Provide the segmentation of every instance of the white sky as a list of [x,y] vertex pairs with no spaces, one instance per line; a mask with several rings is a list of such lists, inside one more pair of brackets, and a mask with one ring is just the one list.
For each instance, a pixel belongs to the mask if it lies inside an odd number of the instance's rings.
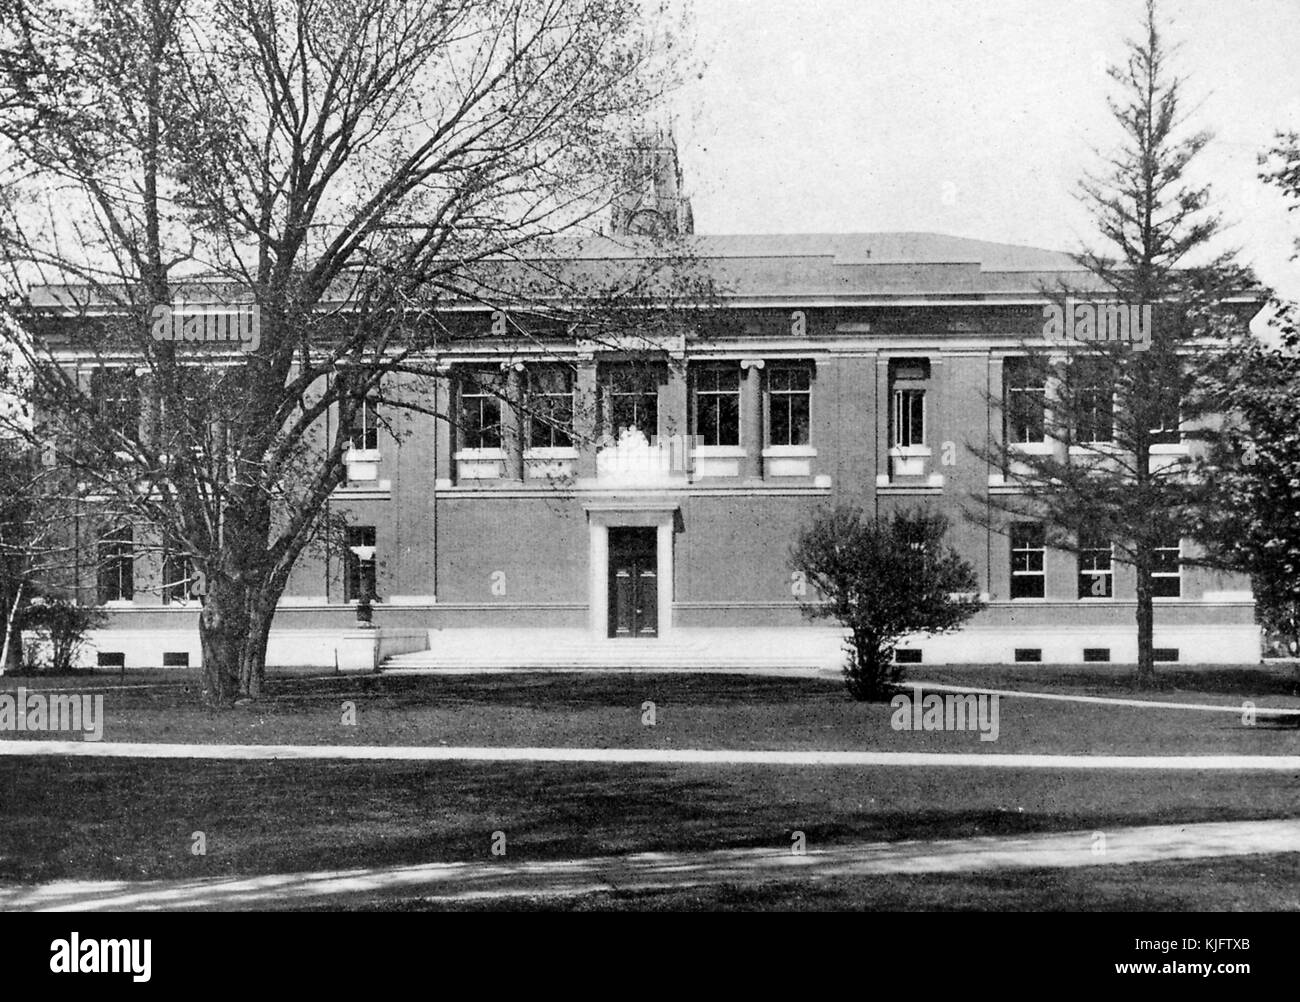
[[[1083,169],[1099,166],[1093,148],[1114,148],[1120,136],[1105,103],[1116,87],[1102,68],[1124,57],[1123,41],[1139,31],[1142,0],[696,0],[696,53],[701,66],[680,94],[677,127],[686,185],[700,233],[927,231],[1073,251],[1090,235],[1089,220],[1071,193]],[[1174,22],[1169,40],[1182,44],[1172,65],[1188,79],[1184,99],[1197,106],[1190,125],[1215,131],[1217,140],[1199,157],[1199,171],[1216,186],[1219,208],[1234,225],[1230,238],[1265,281],[1300,299],[1300,263],[1289,260],[1300,225],[1300,212],[1288,218],[1282,198],[1257,180],[1257,158],[1278,128],[1300,129],[1300,0],[1164,0],[1164,14]]]

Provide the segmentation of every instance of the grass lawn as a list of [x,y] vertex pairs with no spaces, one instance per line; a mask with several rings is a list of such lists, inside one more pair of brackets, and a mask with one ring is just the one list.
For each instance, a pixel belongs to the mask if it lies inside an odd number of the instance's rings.
[[[791,846],[791,832],[804,831],[809,849],[831,844],[1072,830],[1091,832],[1127,825],[1300,817],[1298,776],[1209,771],[1192,773],[1128,772],[709,766],[616,766],[603,764],[169,761],[77,758],[0,759],[0,880],[25,882],[75,878],[133,879],[251,874],[461,860],[490,860],[492,832],[505,831],[510,859],[558,859],[652,851]],[[191,855],[192,833],[205,832],[207,855]]]
[[[510,859],[562,859],[654,851],[790,846],[791,832],[804,831],[809,845],[1076,830],[1090,833],[1128,825],[1300,817],[1300,776],[1276,773],[848,768],[491,763],[257,762],[0,757],[0,881],[181,878],[489,859],[492,832],[505,831]],[[103,679],[51,680],[46,684],[105,694],[106,740],[194,742],[809,749],[1155,754],[1300,754],[1300,727],[1270,723],[1245,726],[1238,715],[1100,706],[1022,699],[1001,700],[999,740],[981,743],[977,733],[899,732],[890,727],[891,707],[851,702],[837,680],[709,675],[587,674],[281,677],[259,705],[214,715],[198,707],[194,672],[166,686],[106,687]],[[509,907],[596,909],[757,908],[1295,908],[1294,855],[1028,874],[898,876],[824,884],[816,881],[510,902]],[[1288,668],[1180,672],[1157,697],[1223,704],[1295,705]],[[917,668],[912,677],[989,686],[1129,694],[1123,685],[1090,670],[1030,673],[1000,665],[997,669]],[[192,835],[205,834],[207,855],[191,855]],[[645,701],[655,702],[655,727],[642,724]],[[355,704],[356,726],[340,722],[347,702]],[[6,678],[2,690],[43,684]],[[336,906],[365,907],[365,898],[336,901]],[[414,898],[397,907],[436,907]]]
[[[726,884],[691,889],[626,892],[614,891],[570,897],[516,897],[507,902],[512,911],[835,911],[1062,911],[1151,912],[1300,910],[1300,890],[1295,879],[1295,855],[1261,855],[1209,860],[1179,861],[1077,869],[1033,869],[973,874],[886,875],[852,879],[782,880],[754,886]],[[502,905],[491,901],[455,902],[387,898],[371,900],[363,896],[338,899],[311,910],[474,911],[498,910]]]
[[[1120,707],[1010,698],[1000,699],[998,740],[982,741],[978,732],[895,731],[890,705],[852,702],[837,679],[609,673],[515,673],[490,675],[287,677],[272,680],[267,697],[253,705],[215,714],[199,706],[196,681],[153,686],[74,688],[104,693],[105,741],[279,744],[556,746],[560,747],[922,751],[1000,753],[1163,754],[1300,754],[1300,717],[1244,724],[1239,714]],[[1250,697],[1260,706],[1300,706],[1300,699],[1288,695],[1289,671],[1254,669],[1179,676],[1180,688],[1161,691],[1152,697],[1235,706]],[[1032,675],[1004,666],[1000,671],[927,668],[913,674],[934,681],[1127,695],[1132,691],[1084,672]],[[42,740],[68,734],[7,732],[4,738]],[[646,702],[654,703],[654,726],[644,723]]]

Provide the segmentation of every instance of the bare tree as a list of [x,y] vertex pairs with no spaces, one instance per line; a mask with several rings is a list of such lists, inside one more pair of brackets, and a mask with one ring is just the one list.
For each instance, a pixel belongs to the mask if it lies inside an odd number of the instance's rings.
[[[25,291],[27,336],[15,346],[32,370],[42,422],[32,431],[109,511],[156,526],[170,548],[191,557],[208,588],[200,619],[206,699],[217,707],[260,694],[271,619],[295,561],[322,532],[327,500],[343,481],[352,420],[368,400],[412,413],[436,413],[429,388],[447,347],[496,334],[500,349],[666,323],[644,308],[679,287],[684,259],[673,249],[648,252],[644,268],[582,266],[580,242],[609,201],[630,127],[671,85],[679,45],[665,6],[650,0],[154,0],[50,6],[28,0],[0,0],[0,134],[9,145],[14,196],[5,207],[0,238],[11,283]],[[453,305],[499,310],[493,331]],[[206,302],[206,318],[186,308]]]

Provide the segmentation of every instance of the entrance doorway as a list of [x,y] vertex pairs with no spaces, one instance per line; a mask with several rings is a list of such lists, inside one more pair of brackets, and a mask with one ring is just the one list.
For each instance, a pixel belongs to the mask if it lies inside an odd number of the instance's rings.
[[622,638],[648,638],[658,635],[658,594],[657,529],[651,528],[609,528],[609,601],[608,636]]

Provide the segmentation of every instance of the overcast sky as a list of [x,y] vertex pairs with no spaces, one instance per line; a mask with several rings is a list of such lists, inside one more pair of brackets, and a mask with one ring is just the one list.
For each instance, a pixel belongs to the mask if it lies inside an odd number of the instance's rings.
[[[1088,218],[1071,194],[1082,170],[1098,163],[1091,150],[1113,148],[1121,138],[1105,104],[1115,90],[1103,67],[1124,57],[1123,42],[1139,30],[1142,0],[699,0],[695,17],[700,75],[691,78],[679,97],[677,133],[699,233],[927,231],[1073,251],[1090,234]],[[1165,0],[1173,40],[1182,44],[1173,64],[1188,79],[1187,96],[1196,106],[1192,125],[1213,130],[1217,140],[1201,155],[1200,172],[1215,184],[1221,209],[1236,223],[1230,237],[1264,279],[1293,297],[1300,297],[1300,263],[1289,262],[1300,213],[1288,218],[1282,200],[1257,180],[1257,158],[1278,128],[1300,129],[1300,0]]]

